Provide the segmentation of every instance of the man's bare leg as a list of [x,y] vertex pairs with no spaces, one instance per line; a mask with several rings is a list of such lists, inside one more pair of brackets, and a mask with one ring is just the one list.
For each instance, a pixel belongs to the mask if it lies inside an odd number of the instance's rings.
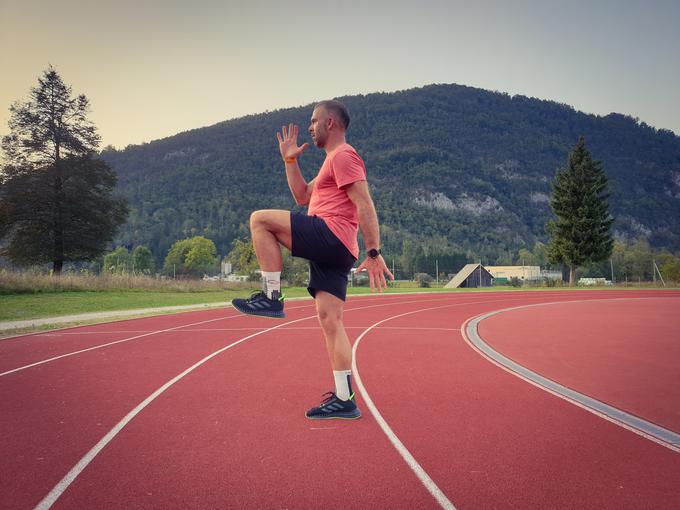
[[282,261],[281,252],[279,244],[283,245],[290,250],[292,244],[290,212],[282,210],[259,210],[252,213],[250,217],[250,228],[254,247],[258,261],[261,270],[269,272],[281,271],[282,267]]
[[317,291],[315,299],[318,319],[323,331],[331,366],[333,370],[351,370],[351,346],[344,327],[343,320],[344,302],[332,294],[322,291]]
[[322,291],[316,291],[316,305],[319,322],[322,328],[326,343],[326,347],[336,383],[336,393],[341,400],[348,400],[352,394],[350,378],[351,374],[351,346],[343,324],[344,301],[329,293]]

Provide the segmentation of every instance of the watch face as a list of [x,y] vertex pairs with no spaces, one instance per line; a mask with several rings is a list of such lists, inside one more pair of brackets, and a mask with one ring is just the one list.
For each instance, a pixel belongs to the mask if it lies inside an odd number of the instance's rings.
[[367,253],[370,258],[377,258],[380,253],[380,251],[375,249],[372,249],[367,252]]

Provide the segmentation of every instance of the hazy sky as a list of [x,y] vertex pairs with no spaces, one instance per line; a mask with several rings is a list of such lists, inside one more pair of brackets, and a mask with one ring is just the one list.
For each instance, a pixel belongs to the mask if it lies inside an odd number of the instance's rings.
[[252,113],[299,105],[335,96],[406,89],[433,83],[455,83],[564,102],[588,113],[606,114],[613,111],[638,117],[651,125],[680,133],[680,0],[554,1],[402,1],[362,0],[328,1],[86,0],[0,0],[0,135],[8,134],[9,105],[26,96],[43,70],[51,63],[76,93],[84,93],[91,100],[92,116],[105,144],[120,148]]

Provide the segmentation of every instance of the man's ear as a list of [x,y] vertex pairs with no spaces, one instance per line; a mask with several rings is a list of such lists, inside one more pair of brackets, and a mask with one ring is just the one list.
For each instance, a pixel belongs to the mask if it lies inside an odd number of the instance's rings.
[[331,127],[334,127],[336,123],[335,124],[335,120],[332,116],[328,116],[327,119],[327,129],[331,129]]

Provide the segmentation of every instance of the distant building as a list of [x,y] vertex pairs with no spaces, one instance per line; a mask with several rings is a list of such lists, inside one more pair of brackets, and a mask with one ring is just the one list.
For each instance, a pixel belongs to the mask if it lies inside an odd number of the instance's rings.
[[504,283],[510,281],[513,277],[523,281],[540,281],[544,279],[558,280],[562,280],[562,271],[543,270],[538,266],[485,266],[493,276],[495,283]]
[[461,269],[445,286],[445,288],[472,288],[489,287],[492,285],[493,275],[484,267],[480,263],[476,264],[468,264]]
[[503,283],[510,280],[512,278],[517,278],[521,280],[541,280],[541,271],[539,266],[486,266],[489,271],[493,276],[497,283]]

